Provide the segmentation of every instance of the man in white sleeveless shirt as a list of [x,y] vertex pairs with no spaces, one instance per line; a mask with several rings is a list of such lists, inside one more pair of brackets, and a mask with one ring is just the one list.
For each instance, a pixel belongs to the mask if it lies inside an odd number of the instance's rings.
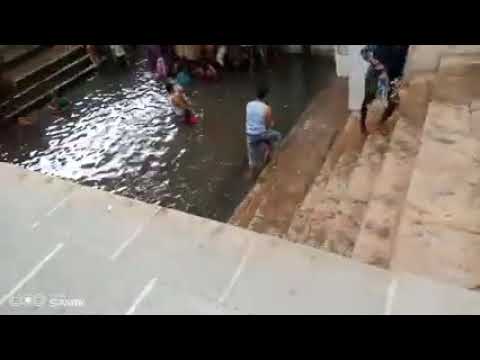
[[271,130],[274,125],[271,107],[265,101],[268,91],[267,87],[260,87],[257,91],[257,98],[247,104],[246,111],[246,133],[249,165],[252,176],[254,171],[260,169],[266,161],[270,148],[276,146],[282,137],[279,131]]

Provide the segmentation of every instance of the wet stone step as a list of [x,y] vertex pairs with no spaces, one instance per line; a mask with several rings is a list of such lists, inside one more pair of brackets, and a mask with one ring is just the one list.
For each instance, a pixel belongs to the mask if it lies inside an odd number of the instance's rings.
[[349,257],[351,257],[365,212],[371,197],[372,188],[376,180],[383,158],[385,152],[388,147],[388,143],[389,139],[379,134],[374,134],[369,136],[347,184],[344,190],[338,196],[339,201],[335,219],[327,230],[326,239],[328,243],[328,248],[339,254]]
[[361,261],[383,267],[389,267],[393,243],[407,194],[421,139],[428,103],[430,96],[431,79],[418,77],[412,80],[401,98],[402,102],[399,111],[399,118],[391,137],[390,144],[374,187],[368,207],[355,246],[353,256]]
[[40,92],[39,96],[34,98],[26,103],[17,108],[7,116],[6,121],[11,121],[20,116],[27,114],[31,111],[44,105],[49,101],[54,92],[63,89],[86,76],[91,72],[96,69],[96,66],[90,63],[87,55],[76,63],[71,66],[64,73],[54,76],[58,80],[54,81],[53,79],[48,82],[52,85],[49,87],[44,84],[42,88],[46,90],[45,92]]
[[14,99],[11,105],[13,108],[17,108],[22,105],[38,97],[42,94],[50,90],[55,86],[73,76],[82,70],[90,65],[90,61],[87,54],[73,62],[70,63],[56,72],[36,84],[30,88],[24,93]]
[[422,144],[411,180],[410,187],[394,247],[391,268],[396,271],[405,271],[452,283],[469,288],[478,288],[480,284],[480,228],[477,223],[480,216],[479,196],[480,178],[478,155],[480,155],[480,133],[477,125],[479,116],[467,106],[458,106],[436,102],[431,102],[422,138]]
[[43,80],[52,74],[57,72],[64,67],[70,64],[79,58],[86,54],[85,49],[81,46],[75,46],[74,48],[59,55],[55,58],[47,63],[38,65],[39,66],[16,81],[18,92],[21,93],[38,82]]
[[336,205],[330,195],[336,192],[337,186],[343,187],[344,182],[348,176],[357,155],[363,145],[363,138],[360,134],[360,129],[357,121],[350,119],[346,124],[342,132],[329,152],[327,159],[308,192],[303,202],[296,211],[287,234],[290,241],[304,243],[316,247],[321,247],[325,245],[325,229],[323,222],[327,222],[334,219],[334,210]]
[[8,71],[17,66],[21,63],[42,51],[47,49],[52,45],[7,45],[5,49],[0,52],[0,57],[4,66],[4,71]]

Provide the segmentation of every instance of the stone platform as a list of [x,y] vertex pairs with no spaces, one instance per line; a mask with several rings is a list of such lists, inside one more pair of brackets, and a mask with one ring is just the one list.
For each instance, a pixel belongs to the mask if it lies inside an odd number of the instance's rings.
[[480,294],[401,273],[396,274],[306,246],[179,212],[149,205],[25,170],[16,166],[0,163],[0,198],[2,238],[0,245],[0,314],[289,314],[480,314]]
[[[402,90],[400,107],[390,120],[390,131],[388,136],[373,134],[366,138],[359,137],[358,121],[350,120],[338,135],[332,148],[316,147],[317,159],[327,159],[320,164],[312,160],[310,170],[316,172],[307,183],[302,172],[294,172],[309,154],[306,150],[300,155],[301,144],[284,148],[284,153],[290,153],[290,165],[279,163],[275,172],[265,172],[269,177],[264,183],[277,183],[277,193],[270,190],[250,193],[246,200],[252,204],[271,204],[270,208],[254,205],[248,212],[256,214],[245,222],[232,222],[245,227],[323,249],[381,267],[409,272],[469,288],[480,288],[480,230],[478,223],[480,179],[478,175],[480,151],[480,55],[444,55],[436,72],[415,74],[410,77],[407,86]],[[291,202],[289,189],[309,186],[300,200],[301,190]],[[321,122],[335,117],[324,112],[317,115]],[[311,133],[321,138],[319,130],[313,127]],[[337,105],[338,117],[344,114],[343,109]],[[240,207],[239,213],[247,214],[244,208]],[[284,172],[290,175],[273,177]]]

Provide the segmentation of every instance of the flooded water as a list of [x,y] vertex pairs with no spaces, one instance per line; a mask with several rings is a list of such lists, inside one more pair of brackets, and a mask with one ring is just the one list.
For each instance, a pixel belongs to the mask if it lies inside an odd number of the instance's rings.
[[285,135],[316,93],[327,86],[334,76],[334,62],[329,58],[315,57],[308,61],[298,56],[288,55],[281,59],[265,73],[225,73],[218,83],[196,83],[187,89],[198,112],[204,117],[197,127],[189,127],[175,122],[163,85],[153,80],[145,70],[146,62],[140,57],[132,68],[127,71],[113,67],[106,68],[85,82],[77,85],[65,94],[73,103],[71,111],[64,117],[56,118],[45,109],[40,111],[39,120],[34,126],[21,128],[14,126],[0,133],[0,160],[17,164],[34,171],[57,176],[147,202],[169,207],[225,222],[252,185],[242,176],[246,166],[245,159],[244,115],[246,102],[254,97],[256,82],[267,79],[272,89],[268,100],[272,106],[278,129]]

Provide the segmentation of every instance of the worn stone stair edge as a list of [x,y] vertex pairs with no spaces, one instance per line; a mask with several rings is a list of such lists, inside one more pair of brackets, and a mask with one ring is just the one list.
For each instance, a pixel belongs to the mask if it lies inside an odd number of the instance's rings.
[[[412,175],[416,165],[417,157],[421,144],[421,140],[432,92],[433,74],[423,74],[410,80],[410,86],[420,82],[425,88],[424,100],[418,105],[424,115],[414,119],[402,114],[402,105],[398,110],[398,120],[390,140],[389,150],[386,154],[372,190],[372,195],[364,216],[352,256],[361,261],[385,267],[389,267],[393,243],[396,237],[410,186]],[[378,191],[377,189],[382,187],[385,182],[391,187],[403,182],[405,186],[400,192],[395,192],[395,198],[400,201],[394,208],[394,214],[389,214],[389,218],[393,217],[389,227],[385,227],[385,222],[379,223],[379,217],[371,215],[387,204],[375,196],[383,196],[385,189]],[[407,164],[398,164],[398,158],[402,151],[395,142],[399,140],[404,143],[406,136],[410,139],[414,154],[410,157],[411,161]],[[371,243],[372,236],[380,236],[380,234],[373,235],[371,226],[378,227],[378,232],[388,228],[389,233],[384,248],[378,248],[378,244],[368,245],[367,241]],[[394,168],[400,172],[392,174],[386,171]],[[395,181],[387,180],[395,174]],[[398,180],[401,175],[403,180]],[[371,249],[365,253],[365,249]],[[374,223],[370,224],[373,218]]]
[[28,57],[41,51],[41,50],[49,48],[52,45],[34,45],[34,47],[29,49],[25,50],[16,56],[10,59],[8,59],[3,63],[6,68],[10,68],[15,66],[19,63],[23,61]]
[[[338,154],[331,151],[329,155],[332,157],[328,164],[324,162],[324,166],[315,180],[314,183],[301,206],[296,212],[289,228],[289,239],[295,242],[303,242],[315,247],[320,247],[328,251],[328,244],[325,238],[325,230],[330,223],[328,215],[325,219],[325,214],[329,214],[335,206],[336,197],[334,196],[341,186],[338,182],[340,178],[344,178],[347,182],[355,165],[358,156],[357,151],[361,151],[364,144],[364,138],[360,137],[359,143],[349,147],[340,148]],[[356,120],[350,120],[344,128],[343,137],[339,137],[339,147],[342,143],[342,140],[348,139],[351,135],[347,129],[352,126],[351,131],[358,130]],[[314,215],[321,216],[321,219],[316,219]]]
[[[79,52],[83,46],[77,46],[70,50],[65,52],[60,56],[58,56],[50,61],[39,66],[34,70],[27,74],[23,77],[16,80],[17,85],[29,77],[34,76],[38,73],[51,66],[64,60],[71,56],[76,52]],[[12,105],[22,97],[26,95],[36,87],[42,85],[43,82],[51,80],[51,74],[48,77],[34,83],[30,86],[21,90],[22,91],[18,92],[12,97],[6,100],[0,104],[0,111],[4,110],[8,107]],[[68,63],[54,73],[55,74],[64,68],[68,67],[69,63]]]
[[30,110],[38,104],[43,101],[54,93],[61,89],[64,89],[75,81],[86,75],[97,68],[96,65],[92,64],[77,74],[68,79],[62,83],[56,86],[51,90],[47,92],[26,104],[7,116],[6,119],[11,121],[14,117],[19,116]]
[[324,192],[328,184],[330,175],[334,170],[341,156],[332,150],[334,148],[341,145],[340,144],[348,134],[348,128],[350,124],[348,120],[340,134],[336,133],[330,145],[323,164],[318,174],[310,185],[303,201],[297,207],[292,217],[287,233],[287,237],[290,241],[295,242],[302,240],[298,236],[296,229],[306,225],[306,221],[308,221],[309,213],[313,210],[315,194],[320,186]]
[[[125,202],[131,206],[149,206],[158,210],[159,213],[185,214],[185,212],[178,210],[161,206],[156,204],[150,204],[135,198],[130,198],[123,195],[105,191],[97,188],[75,182],[70,179],[52,175],[44,174],[38,171],[33,171],[28,169],[23,166],[1,161],[0,162],[0,172],[9,169],[19,173],[23,172],[25,176],[36,176],[48,179],[44,184],[63,183],[69,185],[73,192],[81,191],[85,191],[93,193],[100,192],[111,198]],[[299,247],[308,252],[313,252],[317,254],[321,254],[326,257],[339,260],[347,264],[357,267],[359,264],[343,257],[320,249],[312,249],[312,247],[302,244],[294,244],[288,240],[272,236],[267,234],[256,233],[256,238],[260,241],[265,241],[269,243],[281,243],[293,247]],[[230,227],[234,225],[206,218],[192,214],[188,214],[188,216],[196,219],[201,222],[212,222],[218,224],[219,228],[226,227]],[[386,271],[367,264],[360,264],[365,269],[369,269],[378,273],[382,273]],[[237,231],[243,232],[246,234],[252,234],[251,230],[235,227]]]
[[[445,258],[435,259],[436,263],[432,263],[428,261],[428,257],[434,250],[425,248],[410,239],[415,236],[413,230],[417,228],[420,230],[426,225],[430,223],[429,221],[417,223],[416,211],[411,205],[411,200],[416,192],[415,185],[422,184],[422,179],[424,182],[425,175],[416,171],[421,164],[420,160],[426,161],[422,154],[427,151],[424,143],[419,153],[406,200],[406,206],[403,207],[401,220],[393,247],[391,265],[394,270],[405,271],[414,273],[436,279],[437,281],[450,282],[468,288],[478,287],[478,281],[475,281],[475,272],[471,269],[474,262],[470,258],[470,262],[466,267],[463,263],[462,267],[457,268],[459,259],[449,259],[448,266],[441,265],[437,262],[441,260],[445,262]],[[434,109],[443,107],[454,108],[462,108],[469,112],[469,106],[453,106],[448,103],[436,101],[432,101],[429,107],[425,128],[430,127],[435,128]],[[421,249],[420,259],[414,261],[409,257],[413,252],[411,248],[407,247],[400,242],[403,241],[409,241],[410,246],[417,246],[417,250]],[[450,229],[455,232],[454,224],[435,225],[440,227],[444,227],[445,230]],[[458,239],[458,246],[452,250],[459,252],[462,251],[462,242]],[[453,246],[454,242],[444,245],[440,241],[436,246]],[[434,144],[436,140],[432,139],[429,143]],[[469,253],[464,252],[462,256],[466,256]],[[439,232],[434,228],[433,233]],[[478,252],[474,248],[470,251]],[[435,250],[441,254],[441,250]],[[466,133],[467,139],[470,134]]]
[[82,49],[82,45],[77,45],[72,48],[67,50],[60,55],[49,61],[42,64],[41,64],[29,72],[25,74],[21,77],[15,80],[17,83],[21,82],[44,69],[55,64],[64,58],[69,56]]
[[[360,155],[353,167],[347,182],[347,187],[343,193],[337,193],[337,197],[339,201],[337,205],[337,214],[326,234],[326,244],[328,248],[347,257],[351,257],[365,216],[365,213],[372,196],[374,185],[377,179],[385,158],[385,154],[388,149],[391,136],[385,137],[378,134],[372,134],[367,139]],[[362,184],[363,188],[358,190],[358,184]],[[361,195],[357,194],[360,190]]]
[[63,67],[59,70],[43,79],[42,81],[37,82],[20,93],[19,93],[11,100],[9,101],[17,101],[23,97],[24,96],[28,95],[28,93],[43,85],[43,84],[52,80],[66,72],[77,65],[78,65],[85,61],[89,60],[89,56],[87,55],[83,55],[83,56],[71,63]]
[[[391,148],[390,148],[385,156],[378,173],[378,175],[373,186],[370,200],[365,210],[365,212],[355,245],[353,253],[354,257],[361,261],[365,259],[359,257],[359,250],[361,246],[364,246],[364,242],[371,235],[367,233],[371,231],[367,222],[368,222],[370,218],[369,214],[373,205],[372,200],[378,201],[375,197],[376,193],[376,189],[381,180],[383,182],[383,176],[387,176],[383,169],[387,166],[387,162],[397,162],[397,160],[394,156],[390,156]],[[410,169],[407,174],[408,178],[407,182],[408,184],[403,194],[399,195],[403,200],[396,206],[398,210],[394,217],[391,229],[389,229],[389,233],[387,241],[391,243],[395,238],[402,214],[404,205],[410,185],[411,177],[416,161],[416,154],[408,168]],[[389,262],[389,258],[387,259],[377,260],[374,265],[381,265],[386,267]],[[393,132],[391,140],[392,142],[396,138],[396,134]],[[417,152],[420,145],[420,139],[417,145]],[[398,120],[402,122],[402,117]]]

